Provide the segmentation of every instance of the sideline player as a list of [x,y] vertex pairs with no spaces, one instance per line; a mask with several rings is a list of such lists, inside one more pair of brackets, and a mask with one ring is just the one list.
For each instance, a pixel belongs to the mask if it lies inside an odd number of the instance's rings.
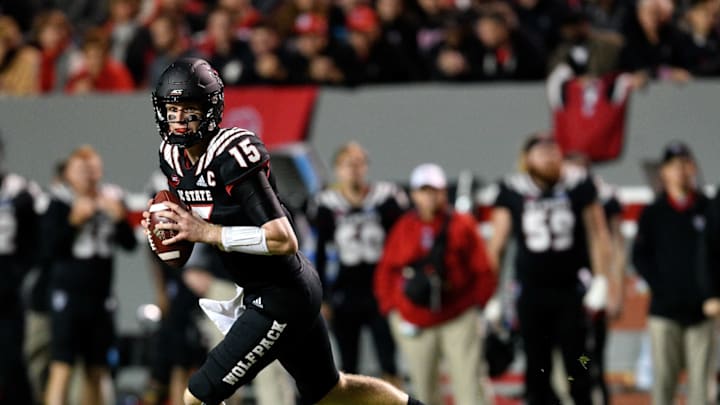
[[[160,166],[167,177],[171,190],[194,209],[191,213],[172,203],[166,203],[172,211],[164,214],[176,223],[158,224],[158,228],[178,230],[178,236],[162,242],[167,245],[183,240],[210,244],[219,247],[224,265],[237,284],[245,289],[244,311],[235,321],[222,342],[209,353],[207,361],[191,378],[185,396],[185,404],[219,404],[236,390],[251,381],[255,375],[272,361],[278,359],[294,378],[303,404],[414,405],[421,403],[387,383],[375,378],[338,373],[334,363],[327,330],[320,313],[322,294],[319,276],[299,250],[297,240],[288,212],[277,197],[274,179],[270,174],[269,155],[261,141],[252,133],[240,128],[219,128],[224,102],[223,84],[216,71],[203,59],[186,58],[173,63],[162,74],[153,95],[156,122],[162,139],[160,147]],[[146,210],[143,223],[146,228],[149,214]]]
[[[395,344],[386,318],[380,314],[373,290],[373,279],[377,265],[383,252],[386,235],[397,220],[409,206],[409,200],[402,188],[385,181],[372,182],[367,181],[368,163],[367,153],[358,142],[349,142],[339,148],[335,155],[334,164],[337,183],[315,196],[310,211],[317,230],[316,267],[323,283],[325,301],[322,309],[326,319],[331,325],[340,350],[341,364],[343,371],[357,374],[360,337],[363,328],[367,327],[372,335],[376,353],[385,380],[399,387],[402,382],[397,373]],[[327,248],[333,244],[338,251],[339,269],[335,277],[330,277],[327,270]]]
[[579,281],[579,272],[584,268],[592,269],[594,274],[606,275],[609,255],[609,241],[603,212],[592,177],[583,170],[563,170],[561,151],[553,138],[545,134],[534,134],[523,145],[521,160],[523,172],[507,176],[501,183],[492,216],[493,234],[489,244],[490,259],[498,265],[505,247],[512,233],[518,245],[515,261],[516,278],[521,286],[517,304],[524,349],[527,359],[526,372],[526,398],[529,405],[541,405],[558,402],[550,384],[552,349],[558,346],[561,350],[566,371],[570,380],[570,394],[576,404],[590,404],[591,378],[587,368],[585,347],[588,321],[584,306],[600,309],[601,304],[593,302],[596,295],[604,296],[602,276],[594,278],[587,294]]
[[3,165],[4,161],[4,151],[2,139],[0,137],[0,260],[2,271],[2,278],[0,284],[0,341],[0,364],[0,404],[32,403],[32,394],[23,353],[23,334],[25,321],[21,296],[21,289],[24,278],[34,263],[34,249],[37,239],[38,206],[41,194],[40,188],[34,183],[14,173],[5,172]]

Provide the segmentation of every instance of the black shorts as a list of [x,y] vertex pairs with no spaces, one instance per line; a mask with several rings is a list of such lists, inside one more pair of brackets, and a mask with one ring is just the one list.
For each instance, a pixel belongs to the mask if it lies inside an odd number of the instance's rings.
[[52,334],[51,351],[52,360],[72,364],[79,358],[83,360],[86,365],[97,366],[106,366],[108,362],[108,352],[114,342],[115,337],[114,308],[111,299],[105,300],[90,300],[80,299],[62,292],[53,291],[53,306],[51,314],[51,330]]
[[339,374],[335,366],[325,322],[319,313],[321,287],[314,269],[308,266],[303,271],[301,283],[293,287],[279,287],[263,292],[250,294],[245,298],[246,310],[235,322],[223,341],[210,352],[205,363],[190,379],[189,390],[197,398],[210,405],[218,404],[243,385],[248,383],[266,366],[277,359],[294,379],[303,404],[314,404],[324,397],[338,382]]

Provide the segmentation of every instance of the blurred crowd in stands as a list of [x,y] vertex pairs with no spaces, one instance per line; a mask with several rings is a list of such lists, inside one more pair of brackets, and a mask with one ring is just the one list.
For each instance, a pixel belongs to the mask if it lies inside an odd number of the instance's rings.
[[160,72],[175,58],[191,55],[205,58],[217,69],[227,85],[288,84],[313,84],[351,86],[376,83],[452,81],[542,80],[560,62],[579,61],[584,73],[596,75],[619,71],[644,72],[651,78],[684,82],[695,76],[717,76],[720,72],[718,0],[254,0],[52,0],[8,1],[0,2],[0,94],[21,95],[56,93],[123,92],[152,87]]

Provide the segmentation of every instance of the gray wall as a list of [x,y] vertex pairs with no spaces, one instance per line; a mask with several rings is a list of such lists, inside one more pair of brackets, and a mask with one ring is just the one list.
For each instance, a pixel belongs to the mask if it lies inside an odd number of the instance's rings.
[[[425,161],[435,161],[445,166],[451,176],[465,168],[490,181],[514,169],[518,146],[525,135],[536,129],[549,127],[549,115],[542,85],[529,85],[460,85],[454,86],[422,85],[407,87],[374,87],[354,91],[334,89],[322,90],[311,129],[312,141],[322,159],[328,164],[334,150],[349,139],[357,139],[367,147],[371,156],[371,177],[404,181],[415,164]],[[20,100],[0,98],[0,124],[7,146],[6,167],[45,184],[51,179],[53,164],[79,144],[92,143],[105,158],[107,181],[119,184],[131,191],[140,192],[156,164],[156,150],[159,139],[155,131],[149,94],[122,96],[54,97]],[[599,172],[611,182],[622,185],[639,185],[645,182],[639,163],[643,159],[656,157],[663,143],[674,138],[684,139],[694,147],[708,182],[716,182],[720,167],[720,144],[716,135],[720,127],[720,110],[717,106],[720,81],[701,81],[682,87],[655,85],[633,97],[625,154],[620,161],[599,168]],[[143,255],[120,255],[117,274],[117,289],[121,300],[120,329],[125,332],[137,331],[134,312],[138,305],[152,300],[152,290]]]

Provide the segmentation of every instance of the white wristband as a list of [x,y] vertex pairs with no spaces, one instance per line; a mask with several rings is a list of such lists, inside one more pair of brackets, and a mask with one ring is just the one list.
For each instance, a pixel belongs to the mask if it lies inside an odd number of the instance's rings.
[[221,236],[221,243],[220,248],[225,251],[239,252],[243,253],[259,255],[265,255],[269,254],[266,239],[265,230],[259,227],[251,226],[235,226],[233,227],[222,227]]

